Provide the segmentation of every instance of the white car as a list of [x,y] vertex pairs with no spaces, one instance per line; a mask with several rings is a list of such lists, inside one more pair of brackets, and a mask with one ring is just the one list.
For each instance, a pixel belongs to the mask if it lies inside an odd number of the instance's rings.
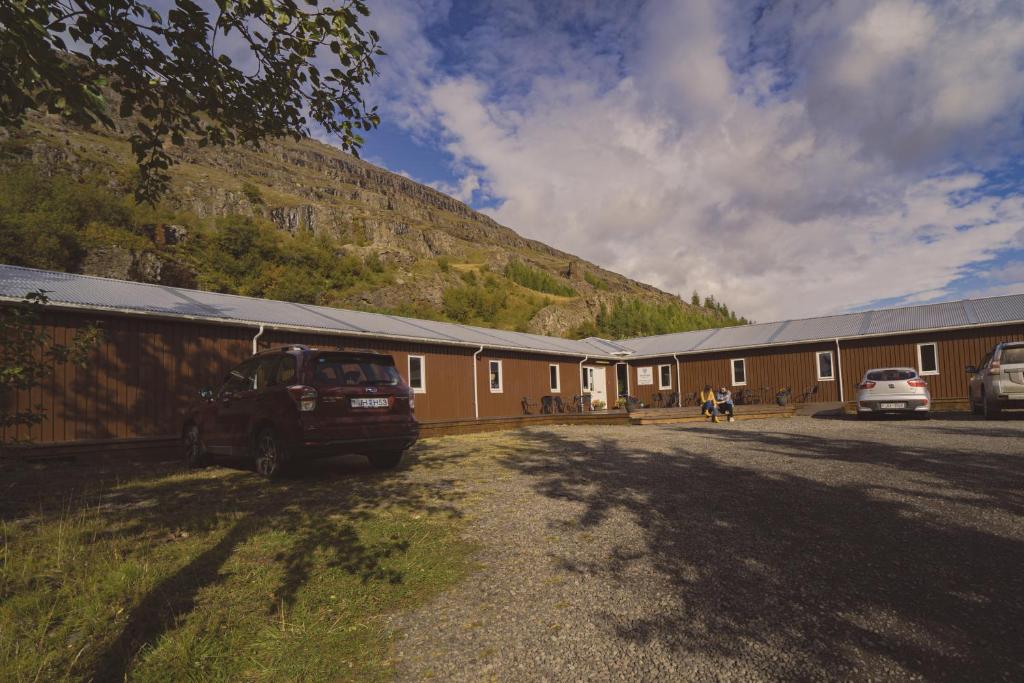
[[911,414],[926,420],[930,415],[931,398],[927,382],[919,376],[914,368],[880,368],[868,370],[858,386],[857,409],[858,418],[881,414]]

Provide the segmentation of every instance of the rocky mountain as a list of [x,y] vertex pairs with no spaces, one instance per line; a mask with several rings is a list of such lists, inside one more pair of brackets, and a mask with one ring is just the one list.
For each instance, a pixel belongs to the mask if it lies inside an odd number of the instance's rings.
[[[716,326],[738,322],[725,306],[709,301],[698,306],[521,235],[441,192],[312,140],[277,140],[262,147],[202,148],[193,145],[177,150],[170,192],[157,208],[133,207],[129,199],[133,166],[129,144],[121,133],[76,128],[53,116],[34,115],[23,129],[0,138],[0,171],[7,183],[0,229],[9,234],[0,241],[2,260],[100,275],[448,319],[556,335],[615,332],[602,327],[622,304],[672,320],[672,329]],[[65,217],[54,207],[55,221],[70,221],[69,235],[83,235],[67,256],[33,261],[30,255],[43,249],[25,241],[39,210],[31,206],[34,197],[48,197],[49,204],[60,205],[62,193],[83,193],[82,188],[124,209],[126,215]],[[245,248],[233,249],[224,232],[243,219],[258,239],[275,241],[264,261],[246,261]],[[300,248],[311,254],[299,265],[289,254]],[[222,264],[231,257],[239,261],[233,272]],[[296,273],[312,273],[308,287]]]

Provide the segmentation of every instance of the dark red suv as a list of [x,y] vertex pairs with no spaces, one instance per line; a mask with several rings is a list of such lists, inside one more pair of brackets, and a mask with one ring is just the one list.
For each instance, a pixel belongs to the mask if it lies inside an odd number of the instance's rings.
[[296,458],[356,453],[366,455],[373,466],[383,469],[396,467],[405,451],[417,441],[419,429],[414,413],[414,394],[397,373],[392,356],[371,352],[291,346],[258,353],[229,372],[219,390],[201,389],[201,401],[190,410],[183,427],[183,443],[188,467],[204,466],[212,455],[251,456],[259,473],[273,477]]

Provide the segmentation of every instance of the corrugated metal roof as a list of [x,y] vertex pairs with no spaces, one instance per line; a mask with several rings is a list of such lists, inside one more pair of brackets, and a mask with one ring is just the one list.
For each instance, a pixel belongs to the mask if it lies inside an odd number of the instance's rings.
[[649,356],[691,353],[847,338],[989,324],[1024,322],[1024,293],[997,297],[922,305],[751,325],[619,340],[618,344],[634,349],[637,355]]
[[268,300],[88,276],[0,265],[0,297],[19,299],[33,290],[47,290],[52,302],[94,308],[314,329],[379,337],[393,337],[441,343],[498,347],[527,351],[613,359],[626,356],[651,356],[694,353],[937,329],[1024,321],[1024,294],[959,301],[679,333],[612,341],[593,337],[576,340],[318,306]]
[[52,302],[100,309],[133,311],[144,313],[317,329],[340,333],[350,333],[379,337],[397,337],[456,344],[478,345],[579,356],[591,355],[605,357],[611,353],[607,348],[587,342],[530,334],[326,307],[292,303],[96,277],[0,265],[0,296],[19,300],[31,291],[46,290]]

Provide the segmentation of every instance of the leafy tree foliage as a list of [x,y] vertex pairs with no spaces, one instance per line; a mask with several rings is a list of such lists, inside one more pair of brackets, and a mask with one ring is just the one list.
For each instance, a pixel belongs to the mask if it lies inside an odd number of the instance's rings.
[[603,304],[594,322],[581,325],[573,334],[578,338],[593,336],[615,339],[654,335],[708,328],[737,325],[746,322],[729,315],[725,315],[716,310],[713,315],[672,302],[657,304],[638,299],[617,300],[610,311]]
[[0,310],[0,368],[0,427],[5,442],[16,442],[16,431],[19,426],[30,426],[40,423],[45,418],[46,410],[42,405],[18,407],[14,400],[18,391],[26,391],[39,386],[53,373],[55,364],[70,363],[85,368],[91,351],[100,341],[102,334],[99,327],[91,325],[78,330],[69,344],[56,344],[40,323],[43,309],[49,301],[44,291],[28,293],[22,303]]
[[471,271],[467,271],[470,277],[463,277],[467,284],[446,289],[443,295],[443,311],[446,316],[454,321],[466,323],[493,323],[509,301],[508,288],[502,285],[494,274],[488,274],[482,278],[477,278]]
[[548,273],[531,267],[519,261],[510,261],[505,268],[505,276],[514,282],[530,289],[541,292],[561,296],[576,296],[575,290],[567,284],[560,282]]
[[[173,0],[165,14],[138,0],[5,0],[0,3],[0,126],[20,126],[30,108],[60,115],[80,125],[114,126],[114,110],[136,128],[130,139],[140,169],[136,197],[151,203],[165,191],[172,157],[165,144],[183,145],[188,136],[200,144],[258,143],[269,136],[306,136],[313,124],[340,137],[341,147],[356,153],[362,142],[359,131],[371,129],[380,123],[375,109],[367,106],[359,91],[377,74],[374,57],[382,54],[377,33],[364,30],[358,22],[370,13],[365,0],[344,0],[318,6],[317,0],[215,0],[216,16],[193,0]],[[110,91],[116,93],[116,102],[107,101]]]

